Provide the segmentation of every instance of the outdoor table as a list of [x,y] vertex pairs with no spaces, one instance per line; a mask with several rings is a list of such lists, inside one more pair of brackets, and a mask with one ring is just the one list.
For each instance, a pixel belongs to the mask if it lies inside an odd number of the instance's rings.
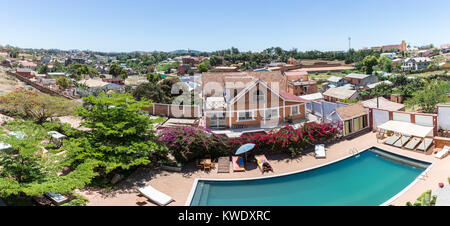
[[200,164],[204,166],[203,167],[206,165],[211,165],[211,159],[201,159]]

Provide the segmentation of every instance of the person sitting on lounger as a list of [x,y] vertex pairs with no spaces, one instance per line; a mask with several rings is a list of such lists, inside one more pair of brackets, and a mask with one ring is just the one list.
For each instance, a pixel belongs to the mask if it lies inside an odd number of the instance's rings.
[[272,167],[271,166],[268,162],[264,162],[263,165],[263,170],[267,172],[268,171],[273,171]]

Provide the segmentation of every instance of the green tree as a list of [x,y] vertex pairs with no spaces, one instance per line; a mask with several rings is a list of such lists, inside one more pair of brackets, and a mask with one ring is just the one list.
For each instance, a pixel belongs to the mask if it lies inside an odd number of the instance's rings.
[[49,69],[47,65],[43,64],[39,65],[38,65],[36,69],[36,71],[40,74],[47,74],[49,71]]
[[173,100],[173,98],[178,96],[182,94],[183,93],[175,94],[177,93],[172,93],[172,89],[175,84],[180,84],[181,82],[181,80],[177,77],[170,77],[172,78],[167,78],[163,80],[158,84],[163,91],[164,91],[165,95]]
[[56,84],[60,86],[61,88],[66,89],[70,86],[69,78],[68,80],[67,77],[58,77],[56,81]]
[[143,83],[137,87],[131,92],[134,98],[138,100],[147,99],[157,103],[163,103],[167,104],[171,103],[172,99],[170,95],[169,97],[161,88],[161,86],[155,83]]
[[367,74],[372,74],[373,70],[373,67],[377,65],[378,64],[378,60],[376,56],[370,55],[372,56],[367,56],[363,59],[362,64],[362,70]]
[[198,69],[200,73],[207,72],[208,70],[208,68],[205,63],[202,63],[198,65]]
[[431,113],[435,112],[437,104],[441,103],[445,103],[449,101],[447,94],[450,90],[450,82],[446,81],[436,80],[432,80],[434,81],[427,82],[424,88],[413,93],[411,98],[405,101],[407,106],[414,108],[418,105],[422,111],[426,112]]
[[161,74],[155,73],[150,73],[148,74],[147,75],[147,80],[151,83],[155,83],[155,84],[159,82],[161,80],[162,80]]
[[393,70],[393,63],[391,59],[385,56],[378,58],[378,67],[382,70],[386,72],[391,73]]
[[118,78],[126,79],[128,76],[128,72],[123,68],[117,64],[111,64],[109,72],[113,77]]
[[381,83],[374,87],[370,92],[371,95],[374,96],[378,97],[383,96],[390,95],[392,92],[392,86],[386,83]]
[[79,80],[83,79],[87,76],[91,77],[91,78],[95,77],[99,75],[99,73],[96,69],[89,66],[85,64],[70,64],[68,67],[68,72],[72,74],[72,78]]
[[144,108],[151,107],[151,103],[146,100],[137,101],[129,94],[118,94],[114,93],[109,96],[102,92],[98,97],[90,96],[83,99],[86,105],[77,109],[77,114],[83,118],[82,126],[89,128],[83,137],[71,139],[65,143],[64,148],[68,150],[68,154],[73,160],[72,165],[76,166],[84,162],[89,159],[99,161],[99,172],[103,175],[107,174],[116,169],[128,170],[132,167],[149,164],[153,158],[166,154],[167,149],[153,141],[154,135],[152,128],[152,121],[145,114]]
[[63,173],[66,160],[66,156],[64,153],[44,152],[41,146],[43,139],[48,138],[47,132],[44,128],[29,121],[12,121],[6,127],[10,130],[17,132],[19,136],[11,135],[0,135],[0,141],[12,145],[9,150],[0,152],[0,164],[2,167],[0,171],[0,197],[6,198],[12,196],[39,196],[48,192],[63,193],[69,193],[78,188],[82,188],[91,181],[91,179],[97,174],[93,171],[97,164],[95,161],[87,161],[76,168],[71,169],[70,173]]

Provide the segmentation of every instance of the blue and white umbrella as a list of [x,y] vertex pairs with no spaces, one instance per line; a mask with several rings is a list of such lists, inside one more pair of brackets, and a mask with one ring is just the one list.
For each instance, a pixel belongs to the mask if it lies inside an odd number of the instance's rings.
[[246,144],[240,147],[235,154],[235,155],[239,155],[247,152],[251,150],[255,147],[255,144],[251,143],[247,144]]

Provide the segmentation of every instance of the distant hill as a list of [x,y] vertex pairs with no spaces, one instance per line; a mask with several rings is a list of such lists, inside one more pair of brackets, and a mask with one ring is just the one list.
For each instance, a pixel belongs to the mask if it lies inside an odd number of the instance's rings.
[[174,50],[176,51],[172,51],[169,53],[176,54],[181,54],[190,53],[188,52],[193,53],[200,53],[203,51],[193,50]]

